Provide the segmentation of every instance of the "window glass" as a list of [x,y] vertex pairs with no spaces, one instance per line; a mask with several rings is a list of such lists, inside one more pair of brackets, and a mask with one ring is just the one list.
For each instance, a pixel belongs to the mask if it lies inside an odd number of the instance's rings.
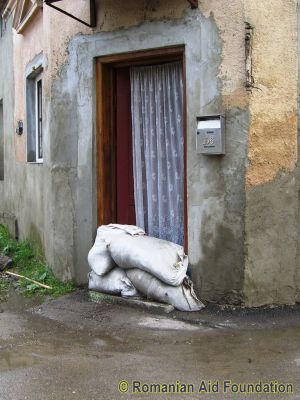
[[0,99],[0,180],[4,180],[4,132],[3,113],[3,103]]
[[36,81],[36,143],[37,147],[36,152],[37,156],[37,160],[40,161],[43,159],[43,126],[42,121],[43,123],[42,116],[42,80],[39,76]]
[[26,120],[27,132],[27,162],[43,162],[43,85],[41,72],[40,74],[35,73],[28,76],[26,82],[26,102],[27,116]]

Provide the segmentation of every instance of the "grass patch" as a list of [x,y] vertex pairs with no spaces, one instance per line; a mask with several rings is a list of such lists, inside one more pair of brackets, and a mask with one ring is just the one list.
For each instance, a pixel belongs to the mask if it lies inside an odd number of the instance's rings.
[[[49,295],[56,297],[73,291],[76,287],[71,283],[64,283],[58,280],[50,270],[45,262],[36,258],[32,246],[28,241],[18,242],[16,240],[12,239],[6,227],[0,224],[0,252],[13,260],[13,267],[9,270],[52,287],[52,290],[43,288],[35,284],[29,282],[24,279],[20,279],[16,282],[16,286],[19,286],[22,292],[26,295],[41,295],[39,296]],[[9,282],[0,276],[0,291],[7,290],[9,286]]]

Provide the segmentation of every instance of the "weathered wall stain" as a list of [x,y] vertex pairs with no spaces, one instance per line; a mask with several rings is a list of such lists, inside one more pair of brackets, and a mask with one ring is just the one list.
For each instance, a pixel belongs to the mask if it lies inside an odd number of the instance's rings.
[[34,253],[36,258],[39,260],[43,261],[45,256],[44,246],[43,233],[44,232],[40,232],[39,228],[33,224],[31,224],[29,230],[28,239],[33,246]]
[[256,89],[253,89],[250,99],[250,110],[251,120],[249,136],[249,167],[247,171],[247,184],[248,188],[273,180],[281,169],[290,171],[294,169],[297,157],[297,7],[297,0],[274,0],[270,1],[248,0],[245,3],[245,15],[247,20],[254,27],[253,48],[253,73]]
[[248,95],[244,87],[245,81],[245,54],[244,45],[245,37],[244,0],[233,0],[229,2],[221,2],[218,0],[201,0],[199,3],[199,9],[207,17],[211,14],[217,26],[222,43],[222,61],[220,65],[219,74],[222,84],[223,108],[225,110],[238,107],[244,109],[248,104]]

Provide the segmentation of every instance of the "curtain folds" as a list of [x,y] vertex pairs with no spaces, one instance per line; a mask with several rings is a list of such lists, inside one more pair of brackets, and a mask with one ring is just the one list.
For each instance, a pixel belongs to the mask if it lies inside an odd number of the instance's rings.
[[131,100],[133,143],[133,156],[134,184],[136,215],[136,223],[150,235],[171,241],[183,246],[184,236],[184,148],[183,125],[183,91],[182,66],[180,62],[142,67],[134,67],[130,68],[131,88]]

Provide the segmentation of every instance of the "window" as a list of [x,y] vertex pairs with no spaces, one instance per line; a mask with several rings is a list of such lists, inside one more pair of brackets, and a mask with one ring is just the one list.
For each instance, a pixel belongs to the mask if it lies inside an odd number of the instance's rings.
[[6,27],[6,22],[4,18],[2,18],[4,17],[0,15],[0,37],[3,37],[5,33]]
[[39,163],[43,162],[43,83],[42,78],[41,67],[39,70],[34,72],[27,77],[26,86],[26,93],[27,125],[27,161]]
[[42,78],[40,74],[36,79],[35,84],[36,93],[35,97],[36,107],[36,159],[41,162],[43,159],[43,128],[42,107]]
[[0,180],[4,180],[4,132],[3,113],[3,102],[4,101],[0,100]]

